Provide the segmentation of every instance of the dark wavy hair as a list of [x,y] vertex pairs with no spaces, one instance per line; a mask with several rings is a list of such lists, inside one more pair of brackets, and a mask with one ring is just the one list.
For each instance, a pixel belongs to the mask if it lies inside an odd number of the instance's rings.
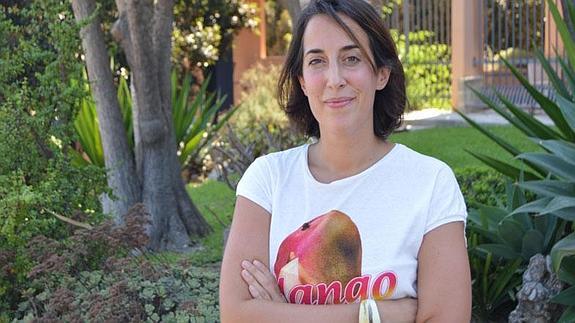
[[383,66],[390,69],[389,79],[384,89],[376,91],[373,110],[374,116],[374,135],[385,140],[401,123],[406,103],[405,78],[402,65],[397,54],[397,50],[388,30],[385,26],[382,19],[371,5],[364,0],[312,0],[303,10],[297,22],[292,39],[278,83],[278,102],[292,123],[307,136],[320,137],[319,123],[312,114],[308,100],[301,88],[299,78],[302,74],[303,62],[303,36],[308,23],[316,15],[326,15],[338,23],[359,48],[367,58],[367,49],[363,47],[351,30],[337,14],[347,16],[358,24],[368,36],[370,49],[375,61],[370,63],[374,72]]

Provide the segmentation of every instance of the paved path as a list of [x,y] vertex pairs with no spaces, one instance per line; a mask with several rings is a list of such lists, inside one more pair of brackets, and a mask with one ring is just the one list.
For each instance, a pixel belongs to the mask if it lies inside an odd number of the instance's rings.
[[[467,122],[460,116],[457,113],[449,111],[436,109],[427,109],[419,111],[415,111],[407,113],[404,118],[404,122],[406,126],[406,130],[415,130],[433,127],[440,127],[469,126]],[[491,109],[486,109],[466,114],[471,119],[481,124],[488,125],[506,125],[509,123],[505,119]],[[543,113],[538,113],[535,117],[545,124],[549,125],[553,124],[549,117]]]

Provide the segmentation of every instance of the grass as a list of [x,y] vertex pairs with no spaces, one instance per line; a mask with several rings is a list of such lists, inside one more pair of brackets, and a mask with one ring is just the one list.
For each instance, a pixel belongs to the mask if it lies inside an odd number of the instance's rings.
[[224,183],[208,179],[205,183],[188,185],[188,191],[193,201],[213,230],[211,234],[200,240],[202,248],[190,255],[191,264],[200,265],[217,262],[221,260],[223,253],[223,231],[231,222],[235,200],[235,193]]
[[[398,133],[391,136],[390,140],[394,142],[403,144],[423,154],[435,157],[445,162],[452,168],[461,168],[470,166],[483,167],[487,167],[480,161],[475,158],[465,150],[482,153],[506,161],[512,161],[512,156],[478,131],[470,127],[439,127],[427,129]],[[534,151],[539,150],[537,145],[527,139],[521,132],[514,128],[509,126],[489,126],[487,128],[506,140],[522,151]]]

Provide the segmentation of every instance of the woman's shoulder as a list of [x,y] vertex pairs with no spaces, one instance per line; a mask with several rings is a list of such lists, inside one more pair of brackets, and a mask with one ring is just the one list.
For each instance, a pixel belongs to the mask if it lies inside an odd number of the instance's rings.
[[285,150],[274,152],[269,153],[261,156],[257,158],[255,162],[264,162],[271,166],[293,165],[298,159],[304,157],[307,152],[308,143],[299,146],[293,147]]
[[435,172],[451,170],[450,166],[446,163],[438,158],[431,156],[425,154],[417,151],[407,146],[402,144],[396,143],[398,151],[398,164],[403,165],[410,168],[430,172]]

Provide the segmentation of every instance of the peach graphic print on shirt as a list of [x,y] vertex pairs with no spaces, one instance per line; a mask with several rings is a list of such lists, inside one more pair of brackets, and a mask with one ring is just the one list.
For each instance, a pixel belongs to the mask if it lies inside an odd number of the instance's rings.
[[274,272],[277,278],[280,289],[290,303],[309,304],[328,304],[351,303],[368,298],[379,300],[388,298],[392,295],[397,283],[396,275],[392,272],[383,272],[373,277],[367,274],[362,276],[362,246],[358,228],[348,215],[335,209],[308,221],[284,239],[279,248],[274,267]]

